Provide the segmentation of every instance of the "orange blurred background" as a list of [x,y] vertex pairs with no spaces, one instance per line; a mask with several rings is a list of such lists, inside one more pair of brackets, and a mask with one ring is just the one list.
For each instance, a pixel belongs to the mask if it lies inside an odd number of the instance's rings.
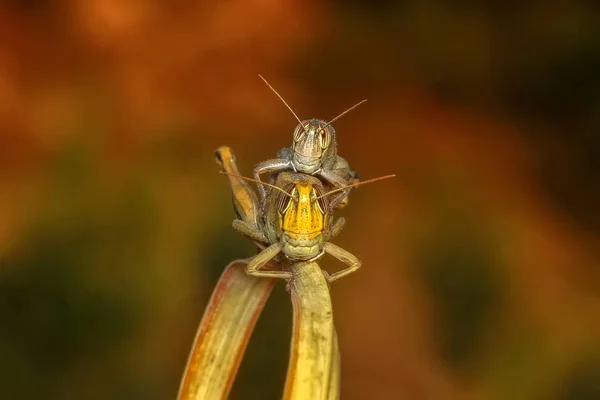
[[[243,174],[250,175],[254,165],[290,145],[296,120],[257,76],[262,73],[302,117],[329,119],[365,97],[369,101],[335,123],[339,152],[364,179],[396,172],[397,178],[354,190],[348,207],[340,212],[349,222],[336,242],[363,260],[363,269],[333,285],[332,294],[342,357],[342,399],[600,399],[600,58],[600,8],[592,2],[306,1],[231,0],[227,1],[8,0],[0,5],[0,397],[6,399],[174,399],[196,328],[216,280],[228,261],[255,253],[250,242],[231,230],[233,215],[227,181],[219,172],[212,155],[219,145],[232,146]],[[291,330],[290,298],[280,283],[259,322],[232,393],[232,399],[277,399],[282,394]],[[334,258],[325,256],[322,267],[331,271],[343,267]]]

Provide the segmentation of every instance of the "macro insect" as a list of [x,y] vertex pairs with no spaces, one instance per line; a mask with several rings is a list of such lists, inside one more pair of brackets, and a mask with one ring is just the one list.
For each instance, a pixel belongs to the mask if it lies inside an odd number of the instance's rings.
[[[291,275],[289,271],[261,270],[268,262],[282,253],[291,263],[316,261],[325,253],[330,254],[349,266],[330,275],[325,273],[328,281],[332,282],[357,270],[361,265],[361,261],[347,250],[328,242],[341,231],[346,220],[342,217],[334,221],[332,206],[349,188],[395,176],[390,175],[356,183],[326,192],[320,180],[310,175],[285,171],[278,175],[275,185],[259,183],[272,188],[268,195],[268,208],[260,225],[237,219],[233,221],[233,228],[258,243],[270,243],[267,247],[249,261],[245,271],[251,276],[289,279]],[[224,172],[237,178],[259,182],[252,179]]]
[[[343,112],[328,122],[318,119],[301,120],[279,93],[260,75],[259,76],[292,113],[298,122],[293,135],[293,141],[291,147],[282,149],[277,153],[277,158],[264,161],[256,165],[254,169],[254,179],[261,182],[260,175],[269,173],[273,175],[278,172],[291,171],[303,173],[316,176],[334,187],[341,188],[359,180],[356,173],[350,169],[348,162],[337,154],[337,147],[335,130],[331,124],[338,119],[366,101],[366,98]],[[347,202],[348,189],[333,208],[343,207]],[[260,184],[258,188],[262,201],[266,199],[268,190]],[[271,184],[276,180],[276,176],[269,180]]]

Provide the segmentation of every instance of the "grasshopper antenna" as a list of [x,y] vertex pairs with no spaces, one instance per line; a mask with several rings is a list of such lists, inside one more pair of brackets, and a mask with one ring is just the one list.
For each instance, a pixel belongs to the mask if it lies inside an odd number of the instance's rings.
[[352,184],[336,189],[330,191],[322,195],[315,198],[314,200],[318,200],[319,199],[327,196],[334,193],[340,192],[346,190],[350,188],[356,187],[364,184],[371,183],[382,180],[395,177],[396,176],[395,174],[391,174],[363,181]]
[[291,107],[283,98],[270,84],[261,74],[257,74],[263,81],[276,95],[284,104],[294,116],[296,119],[306,132],[306,129],[302,123],[300,119]]
[[368,100],[366,99],[365,99],[361,101],[352,106],[341,113],[327,123],[326,126],[328,126],[340,118]]
[[220,171],[220,173],[226,175],[234,177],[248,181],[263,185],[274,189],[279,191],[288,197],[293,198],[291,199],[296,200],[293,196],[281,188],[275,185],[260,181],[247,177],[240,175],[224,171]]

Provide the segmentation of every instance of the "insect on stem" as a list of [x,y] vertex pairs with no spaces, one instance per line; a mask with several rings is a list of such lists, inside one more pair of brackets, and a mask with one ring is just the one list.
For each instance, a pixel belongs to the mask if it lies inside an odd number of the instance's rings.
[[319,199],[330,195],[331,194],[343,191],[353,187],[356,187],[364,184],[371,183],[382,180],[395,177],[397,175],[393,174],[389,174],[391,175],[387,175],[367,180],[348,185],[337,189],[332,190],[322,195],[315,198],[314,200],[318,200]]
[[241,179],[259,184],[270,187],[279,191],[288,197],[289,197],[293,200],[296,201],[297,199],[278,186],[274,185],[264,182],[256,180],[251,178],[236,174],[225,171],[220,171],[221,174],[232,176]]
[[307,134],[306,129],[305,127],[300,119],[291,107],[283,98],[270,84],[262,75],[258,74],[258,75],[263,81],[277,96],[284,104],[294,116],[299,123]]

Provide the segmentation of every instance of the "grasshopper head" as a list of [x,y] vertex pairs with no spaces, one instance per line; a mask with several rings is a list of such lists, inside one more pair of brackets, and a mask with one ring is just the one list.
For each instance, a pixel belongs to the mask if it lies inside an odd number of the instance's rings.
[[316,172],[321,168],[323,163],[327,162],[330,158],[335,157],[335,131],[333,127],[324,121],[316,119],[302,121],[302,124],[298,124],[294,132],[293,145],[292,144],[293,154],[293,162],[296,170],[303,173],[312,174]]
[[328,211],[327,198],[316,199],[322,194],[322,190],[318,187],[306,182],[299,182],[289,185],[284,189],[291,197],[280,195],[277,205],[279,214],[281,217],[282,230],[293,235],[320,234],[324,228],[324,222]]
[[281,239],[284,244],[283,253],[292,260],[305,260],[317,256],[321,250],[322,243],[324,239],[324,231],[329,220],[328,215],[328,206],[326,198],[319,198],[322,194],[321,186],[315,186],[308,182],[297,182],[289,185],[284,189],[291,197],[280,195],[277,205],[280,226],[282,233]]

